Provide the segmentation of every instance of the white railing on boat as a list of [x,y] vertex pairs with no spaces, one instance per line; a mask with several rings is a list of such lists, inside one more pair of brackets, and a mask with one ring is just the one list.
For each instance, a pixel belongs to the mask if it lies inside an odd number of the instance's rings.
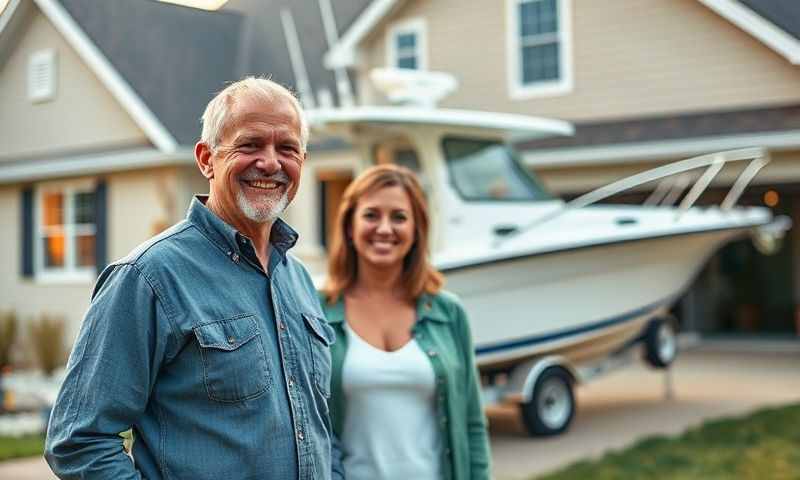
[[770,160],[769,152],[765,148],[753,147],[702,155],[661,166],[627,177],[594,190],[565,203],[562,208],[522,226],[498,240],[503,241],[521,234],[561,215],[568,211],[586,207],[620,193],[651,182],[660,181],[650,196],[645,200],[644,204],[654,206],[672,206],[692,182],[690,172],[707,167],[694,183],[679,205],[675,221],[693,205],[725,165],[726,163],[749,160],[749,164],[739,175],[726,196],[720,205],[721,210],[727,211],[734,207],[745,189],[755,176]]

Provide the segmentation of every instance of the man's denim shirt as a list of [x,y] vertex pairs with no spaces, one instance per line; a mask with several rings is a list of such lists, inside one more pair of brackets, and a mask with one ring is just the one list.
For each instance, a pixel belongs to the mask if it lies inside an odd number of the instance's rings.
[[[46,444],[46,460],[61,478],[122,479],[327,479],[331,477],[331,432],[327,406],[330,378],[330,345],[334,334],[323,319],[313,285],[303,266],[286,251],[297,241],[297,234],[279,219],[272,227],[268,273],[262,270],[251,241],[213,214],[196,197],[190,207],[187,219],[137,248],[132,254],[105,269],[97,281],[92,300],[68,363],[67,375],[51,415]],[[133,461],[124,453],[120,431],[134,430]]]

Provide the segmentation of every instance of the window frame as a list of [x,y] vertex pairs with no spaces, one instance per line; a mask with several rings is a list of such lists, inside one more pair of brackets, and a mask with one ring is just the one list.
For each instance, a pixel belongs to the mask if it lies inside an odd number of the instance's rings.
[[[79,193],[96,193],[97,183],[95,179],[75,180],[39,183],[35,186],[34,205],[33,251],[34,259],[34,280],[40,283],[70,284],[74,283],[79,284],[91,283],[95,281],[97,267],[95,258],[95,264],[88,266],[77,266],[77,257],[76,236],[80,234],[93,234],[97,243],[97,218],[92,226],[75,224],[74,196]],[[44,220],[44,194],[57,192],[62,194],[64,199],[64,241],[65,259],[63,268],[45,267],[44,262],[45,255],[43,243],[45,236],[43,220]]]
[[522,82],[522,41],[519,27],[520,19],[520,4],[535,2],[542,0],[506,0],[507,18],[506,22],[507,38],[507,57],[506,62],[509,97],[513,100],[522,100],[540,97],[558,96],[572,92],[574,87],[573,73],[572,28],[571,20],[572,14],[571,0],[556,0],[558,12],[558,25],[557,40],[559,47],[559,78],[555,80],[538,81],[526,84]]
[[428,69],[427,43],[427,26],[424,18],[412,18],[394,24],[387,29],[386,40],[386,63],[389,68],[398,68],[397,63],[399,58],[396,40],[399,35],[411,33],[415,35],[416,39],[415,53],[417,62],[417,71],[424,71]]

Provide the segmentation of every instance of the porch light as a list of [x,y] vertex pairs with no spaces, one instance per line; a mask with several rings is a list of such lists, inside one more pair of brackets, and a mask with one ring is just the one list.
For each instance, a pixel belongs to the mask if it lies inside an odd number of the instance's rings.
[[764,204],[770,207],[776,207],[779,202],[780,198],[778,193],[774,190],[768,190],[763,197]]
[[[194,8],[212,11],[217,10],[223,6],[229,0],[158,0],[165,3],[170,3]],[[4,0],[0,0],[1,3]]]

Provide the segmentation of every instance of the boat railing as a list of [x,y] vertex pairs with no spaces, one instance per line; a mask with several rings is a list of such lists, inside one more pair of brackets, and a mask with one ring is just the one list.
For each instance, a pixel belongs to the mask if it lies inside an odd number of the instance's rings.
[[[750,161],[737,178],[720,205],[720,210],[727,211],[734,207],[747,186],[761,169],[770,161],[769,153],[765,148],[754,147],[707,154],[663,165],[619,180],[589,192],[563,204],[561,208],[531,222],[498,240],[505,241],[560,216],[568,211],[586,207],[620,193],[652,182],[659,181],[651,195],[645,200],[644,205],[659,206],[673,206],[686,189],[690,187],[678,206],[675,220],[680,219],[681,215],[690,209],[726,164],[730,162]],[[705,167],[704,171],[694,181],[692,174]]]

